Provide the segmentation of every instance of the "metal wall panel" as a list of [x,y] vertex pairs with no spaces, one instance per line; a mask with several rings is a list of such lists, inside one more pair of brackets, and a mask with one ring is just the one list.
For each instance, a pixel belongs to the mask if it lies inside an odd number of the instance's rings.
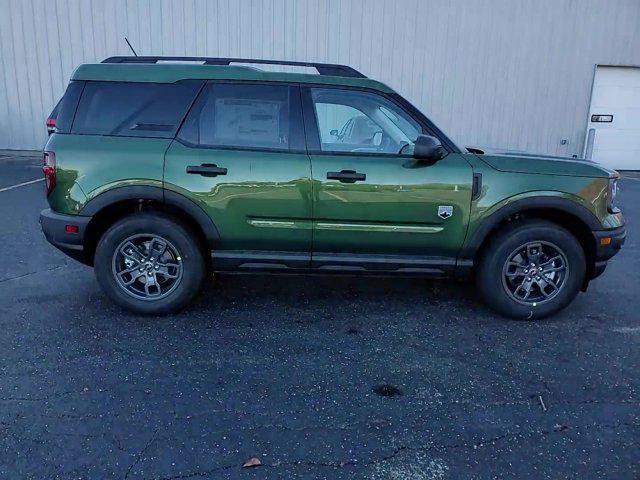
[[581,153],[595,64],[640,65],[640,0],[333,0],[0,0],[0,148],[41,149],[46,139],[44,120],[62,93],[74,68],[79,64],[98,61],[112,55],[129,53],[123,37],[128,37],[140,54],[238,56],[346,63],[393,87],[415,104],[461,144],[568,155]]

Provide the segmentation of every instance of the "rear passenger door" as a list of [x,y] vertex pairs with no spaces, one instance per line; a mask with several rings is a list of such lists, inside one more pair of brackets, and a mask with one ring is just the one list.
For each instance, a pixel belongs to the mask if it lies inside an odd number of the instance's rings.
[[219,268],[308,268],[310,263],[312,198],[311,193],[311,167],[304,143],[299,87],[280,84],[210,81],[205,87],[194,104],[177,136],[165,155],[164,187],[187,196],[200,205],[216,224],[221,241],[213,253],[214,267]]

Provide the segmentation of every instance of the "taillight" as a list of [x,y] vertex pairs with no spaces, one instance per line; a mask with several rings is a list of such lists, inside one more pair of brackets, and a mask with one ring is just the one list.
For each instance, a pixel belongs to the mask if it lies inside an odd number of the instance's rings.
[[42,167],[45,178],[46,189],[46,193],[48,196],[56,185],[56,161],[55,152],[45,151],[43,153],[43,167]]
[[56,118],[48,118],[46,121],[46,125],[48,133],[51,134],[55,132],[56,131],[56,127],[57,121],[56,123]]

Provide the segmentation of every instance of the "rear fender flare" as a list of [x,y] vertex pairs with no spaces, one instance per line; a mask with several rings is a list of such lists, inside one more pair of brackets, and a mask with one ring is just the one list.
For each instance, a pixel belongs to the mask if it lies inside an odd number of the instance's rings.
[[191,217],[200,227],[205,236],[208,245],[212,247],[219,242],[220,238],[219,230],[213,221],[199,205],[192,200],[183,195],[173,191],[164,189],[160,187],[143,185],[129,186],[117,187],[106,191],[98,195],[85,204],[79,214],[85,216],[94,216],[104,208],[119,202],[130,200],[151,200],[175,207]]

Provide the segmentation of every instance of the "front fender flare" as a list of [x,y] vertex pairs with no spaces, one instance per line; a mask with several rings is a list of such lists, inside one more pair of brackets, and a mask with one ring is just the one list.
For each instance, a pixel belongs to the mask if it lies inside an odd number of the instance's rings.
[[543,209],[556,210],[573,216],[577,218],[585,224],[593,231],[600,230],[603,228],[597,217],[592,212],[582,205],[576,202],[561,197],[543,196],[534,196],[516,200],[501,207],[486,217],[470,236],[468,236],[461,251],[460,258],[466,260],[471,260],[491,231],[495,228],[502,222],[514,214],[527,211]]

